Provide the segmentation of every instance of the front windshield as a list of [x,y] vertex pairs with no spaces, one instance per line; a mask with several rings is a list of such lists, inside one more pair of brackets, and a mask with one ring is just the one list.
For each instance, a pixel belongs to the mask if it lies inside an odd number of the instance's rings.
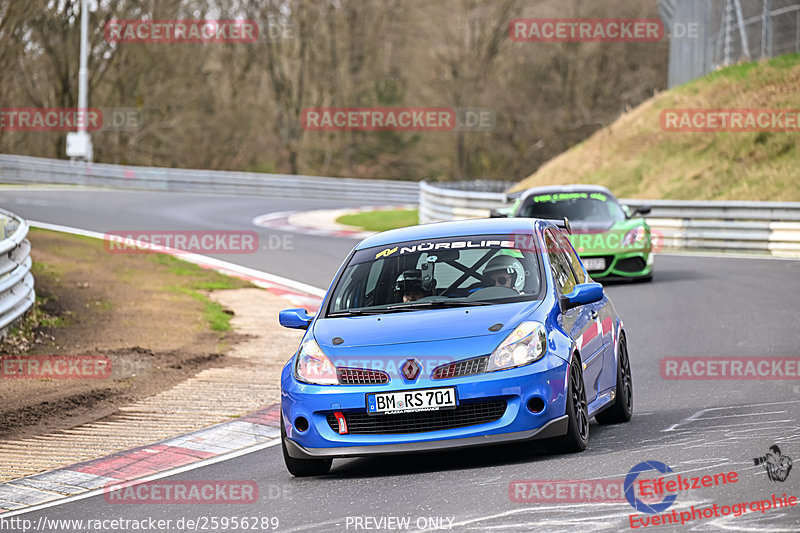
[[576,193],[568,193],[546,194],[529,197],[522,209],[520,216],[553,219],[560,219],[567,218],[572,222],[605,222],[625,220],[626,216],[621,207],[614,198],[599,192],[580,192]]
[[393,312],[435,307],[450,307],[488,305],[541,298],[543,289],[538,254],[527,249],[520,249],[506,236],[484,235],[405,242],[357,251],[352,257],[338,281],[328,307],[328,316],[337,316]]

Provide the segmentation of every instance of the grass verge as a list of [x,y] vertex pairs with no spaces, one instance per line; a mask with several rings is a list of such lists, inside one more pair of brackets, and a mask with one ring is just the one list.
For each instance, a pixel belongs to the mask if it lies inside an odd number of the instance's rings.
[[720,70],[700,79],[659,94],[623,115],[613,124],[599,131],[588,139],[545,164],[535,173],[521,182],[514,190],[538,186],[585,183],[607,186],[619,197],[714,200],[800,201],[800,180],[796,179],[800,154],[800,135],[796,132],[677,132],[662,130],[660,119],[663,111],[674,109],[785,109],[798,113],[800,98],[800,53],[764,61],[741,64]]
[[220,305],[210,299],[200,291],[224,290],[251,287],[252,285],[244,281],[226,276],[210,270],[204,269],[194,264],[183,261],[173,256],[158,254],[150,257],[151,262],[165,266],[172,274],[181,277],[181,284],[170,286],[169,290],[189,296],[203,305],[203,315],[211,330],[217,332],[231,331],[230,321],[231,315]]
[[369,211],[341,216],[336,219],[337,223],[348,225],[360,228],[366,231],[384,231],[418,224],[419,216],[418,210],[414,209],[398,209],[394,210],[389,210]]

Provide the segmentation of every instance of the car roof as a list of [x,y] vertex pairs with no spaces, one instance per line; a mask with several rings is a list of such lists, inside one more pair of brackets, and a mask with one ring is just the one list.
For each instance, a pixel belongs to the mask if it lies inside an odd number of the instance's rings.
[[523,201],[530,196],[537,195],[559,193],[588,192],[599,192],[610,196],[616,200],[616,198],[610,190],[602,186],[597,185],[579,184],[572,185],[556,185],[536,187],[525,190],[520,197]]
[[473,219],[433,223],[406,227],[382,232],[366,238],[357,245],[355,249],[362,249],[409,241],[478,235],[487,235],[504,234],[509,235],[530,233],[536,228],[541,229],[546,226],[553,225],[549,220],[528,218],[492,218],[490,219]]

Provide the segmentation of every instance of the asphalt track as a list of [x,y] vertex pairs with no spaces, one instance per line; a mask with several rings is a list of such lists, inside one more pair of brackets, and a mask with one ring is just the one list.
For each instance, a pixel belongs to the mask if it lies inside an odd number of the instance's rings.
[[[408,520],[410,530],[493,531],[629,531],[632,508],[627,502],[581,502],[567,496],[553,503],[512,501],[508,484],[518,480],[558,480],[623,479],[631,468],[642,461],[661,461],[683,475],[700,476],[736,470],[738,483],[683,492],[669,511],[770,499],[773,494],[800,496],[800,471],[792,471],[784,482],[770,481],[764,469],[752,462],[776,442],[789,458],[800,459],[800,380],[679,381],[660,378],[660,358],[674,356],[799,356],[800,261],[660,255],[656,260],[654,283],[613,285],[606,288],[626,325],[634,382],[635,414],[631,423],[615,426],[591,425],[589,448],[578,455],[550,455],[539,445],[531,444],[484,448],[457,452],[334,461],[330,475],[314,479],[294,479],[286,472],[278,446],[174,475],[175,480],[255,480],[262,495],[256,503],[202,505],[110,504],[100,495],[20,515],[49,531],[125,531],[122,525],[91,528],[74,523],[60,527],[49,520],[140,519],[173,520],[166,531],[203,530],[203,517],[278,517],[278,531],[378,531],[405,529],[394,520]],[[251,226],[253,217],[270,212],[343,206],[340,202],[130,192],[0,190],[0,205],[29,219],[104,232],[112,230],[255,230],[266,248],[252,255],[221,255],[215,257],[325,288],[355,240],[299,234]],[[799,506],[722,518],[700,519],[682,526],[646,527],[647,531],[800,531]],[[213,525],[209,519],[207,531],[242,531]],[[184,521],[199,518],[192,528]]]

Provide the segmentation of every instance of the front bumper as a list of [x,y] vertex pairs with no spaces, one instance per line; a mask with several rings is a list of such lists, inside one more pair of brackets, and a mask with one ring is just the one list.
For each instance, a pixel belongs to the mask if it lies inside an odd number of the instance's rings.
[[[289,455],[296,458],[325,457],[341,457],[430,451],[515,441],[547,438],[566,434],[566,387],[568,363],[559,357],[548,355],[540,361],[524,367],[457,378],[437,380],[422,376],[413,384],[394,379],[385,385],[320,386],[298,382],[292,374],[291,364],[285,367],[282,377],[282,393],[281,412],[286,434],[285,442]],[[506,402],[505,410],[500,418],[493,421],[466,426],[409,433],[382,433],[340,434],[328,423],[328,415],[333,412],[363,414],[366,410],[366,397],[367,393],[434,388],[455,387],[459,404],[485,401],[502,400]],[[541,411],[534,412],[527,405],[532,398],[541,399],[545,405]],[[302,416],[308,424],[301,424],[303,431],[296,429],[295,422]],[[375,415],[379,417],[390,417],[394,415]]]
[[325,458],[341,458],[382,454],[386,455],[393,454],[414,453],[457,449],[476,446],[545,439],[560,436],[567,433],[568,416],[564,415],[548,422],[543,426],[534,430],[500,434],[487,435],[445,440],[412,442],[400,444],[372,445],[324,448],[306,448],[287,438],[285,443],[289,456],[300,459]]
[[650,251],[645,252],[636,252],[612,254],[580,254],[581,259],[600,258],[604,258],[606,263],[606,268],[601,271],[590,270],[589,273],[593,279],[601,279],[610,280],[617,279],[621,280],[630,279],[645,278],[651,276],[655,257]]

